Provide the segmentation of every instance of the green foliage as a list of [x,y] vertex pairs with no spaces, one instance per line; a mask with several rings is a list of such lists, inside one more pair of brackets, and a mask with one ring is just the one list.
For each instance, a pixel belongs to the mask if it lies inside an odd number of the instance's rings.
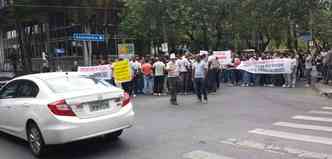
[[[308,1],[298,0],[219,0],[143,0],[139,1],[135,0],[127,0],[125,9],[122,15],[122,22],[121,29],[137,39],[139,41],[147,41],[146,44],[149,44],[149,40],[166,41],[173,43],[173,48],[186,44],[195,50],[204,49],[249,48],[253,48],[260,51],[264,51],[269,46],[276,48],[284,44],[291,49],[299,49],[298,39],[298,35],[303,32],[313,32],[316,40],[325,44],[330,44],[332,26],[331,23],[331,10],[327,10],[322,8],[319,0],[312,0]],[[163,25],[166,25],[166,31],[163,31]]]

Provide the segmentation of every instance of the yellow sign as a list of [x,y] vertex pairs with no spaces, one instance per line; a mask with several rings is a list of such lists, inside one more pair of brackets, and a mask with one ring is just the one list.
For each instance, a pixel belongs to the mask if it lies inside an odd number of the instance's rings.
[[124,60],[124,61],[115,62],[113,65],[113,69],[114,77],[116,83],[122,83],[127,82],[132,80],[132,76],[131,72],[132,73],[130,64],[128,60]]

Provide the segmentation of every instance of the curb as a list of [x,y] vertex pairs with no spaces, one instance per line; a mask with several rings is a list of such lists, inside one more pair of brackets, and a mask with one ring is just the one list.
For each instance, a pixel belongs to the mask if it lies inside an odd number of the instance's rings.
[[325,85],[318,83],[314,85],[313,88],[314,90],[318,92],[321,96],[324,96],[329,98],[332,99],[332,86],[330,90],[330,88],[326,88],[326,87],[330,87]]

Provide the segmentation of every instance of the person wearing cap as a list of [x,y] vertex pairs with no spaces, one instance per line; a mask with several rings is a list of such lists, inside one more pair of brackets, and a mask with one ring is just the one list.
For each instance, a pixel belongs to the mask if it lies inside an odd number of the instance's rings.
[[168,72],[168,74],[169,90],[171,98],[170,101],[172,105],[178,105],[177,100],[177,82],[179,75],[178,69],[178,65],[176,63],[176,58],[175,54],[171,54],[170,56],[170,60],[167,64],[166,69]]

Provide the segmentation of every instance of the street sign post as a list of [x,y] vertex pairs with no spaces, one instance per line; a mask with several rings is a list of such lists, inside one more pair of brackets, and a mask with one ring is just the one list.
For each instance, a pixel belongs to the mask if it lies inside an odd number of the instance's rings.
[[118,44],[118,53],[119,57],[124,58],[128,58],[126,59],[133,57],[135,54],[135,47],[133,43],[129,43],[127,44]]
[[73,38],[74,41],[87,41],[100,42],[104,42],[105,40],[105,35],[103,34],[94,34],[78,33],[74,33],[72,38]]
[[169,51],[168,47],[168,43],[162,43],[162,50],[164,53],[168,53],[168,49]]

